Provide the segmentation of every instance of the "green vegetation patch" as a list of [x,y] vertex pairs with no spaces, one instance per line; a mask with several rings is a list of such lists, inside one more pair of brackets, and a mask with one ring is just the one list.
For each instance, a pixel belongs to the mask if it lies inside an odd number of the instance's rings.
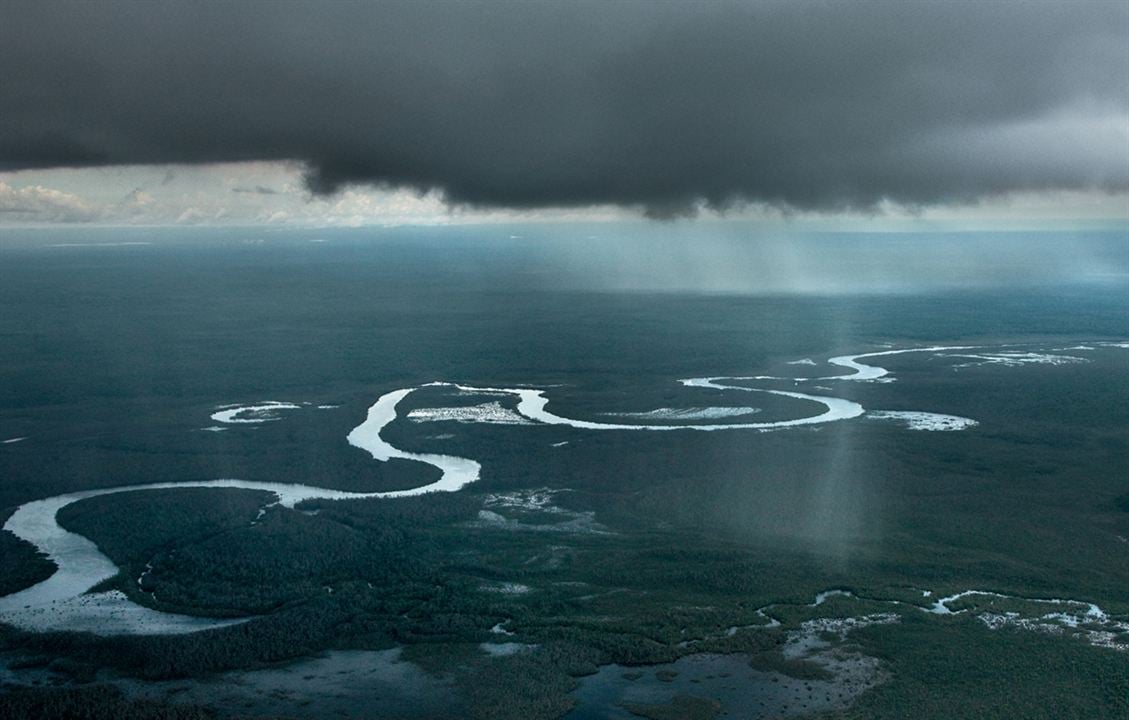
[[46,688],[9,686],[0,688],[0,716],[8,720],[44,720],[48,718],[66,718],[70,720],[213,720],[215,715],[202,709],[176,704],[162,704],[138,700],[127,700],[121,690],[109,685],[97,685],[88,687],[66,688]]
[[155,553],[184,543],[208,538],[236,527],[248,525],[255,519],[259,510],[277,499],[272,493],[252,490],[220,488],[177,488],[173,489],[119,493],[98,496],[70,504],[59,511],[57,518],[63,528],[89,538],[122,569],[149,561]]
[[51,576],[55,570],[55,564],[30,544],[7,531],[0,531],[0,596],[16,592],[42,581]]
[[831,680],[835,677],[826,669],[815,662],[799,659],[788,659],[777,649],[751,654],[749,665],[755,670],[779,673],[796,679],[807,680]]
[[1116,498],[1115,497],[1114,503],[1115,507],[1120,511],[1129,513],[1129,493],[1127,493]]
[[901,720],[910,716],[918,720],[950,720],[954,718],[1052,720],[1129,717],[1129,658],[1124,653],[1090,646],[1074,639],[1017,630],[990,631],[972,617],[949,623],[936,623],[931,618],[909,615],[900,624],[869,627],[852,633],[851,639],[884,660],[892,678],[866,694],[851,709],[833,717],[845,720]]

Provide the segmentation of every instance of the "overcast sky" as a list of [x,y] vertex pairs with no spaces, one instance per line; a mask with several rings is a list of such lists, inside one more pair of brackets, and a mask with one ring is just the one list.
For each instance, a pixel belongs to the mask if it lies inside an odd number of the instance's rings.
[[6,0],[0,8],[0,223],[207,224],[384,224],[711,215],[720,211],[736,217],[915,218],[972,222],[1129,218],[1129,2],[817,2],[551,3],[58,2]]

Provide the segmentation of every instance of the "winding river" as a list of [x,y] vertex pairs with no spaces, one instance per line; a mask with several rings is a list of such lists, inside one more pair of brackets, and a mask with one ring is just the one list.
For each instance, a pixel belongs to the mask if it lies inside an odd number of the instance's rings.
[[[397,405],[412,392],[424,387],[451,387],[469,393],[516,395],[518,413],[534,423],[568,426],[584,430],[649,431],[773,430],[845,420],[862,416],[866,410],[856,402],[835,397],[730,384],[735,381],[789,380],[797,383],[835,380],[876,381],[890,374],[885,368],[859,362],[864,359],[902,354],[971,349],[967,346],[936,346],[920,348],[897,349],[831,358],[829,364],[851,370],[850,374],[811,378],[781,378],[765,376],[692,378],[679,381],[686,387],[730,391],[767,393],[822,404],[823,413],[781,421],[715,424],[635,424],[605,423],[561,417],[549,411],[544,389],[476,387],[440,382],[395,390],[382,395],[368,410],[364,421],[348,434],[347,441],[382,462],[395,458],[427,463],[441,470],[441,477],[433,483],[412,489],[368,493],[343,491],[303,485],[227,479],[133,485],[75,492],[21,504],[3,527],[34,546],[58,566],[51,578],[0,599],[0,621],[28,631],[85,631],[103,635],[186,633],[238,623],[247,619],[213,619],[162,612],[135,604],[119,591],[88,592],[91,588],[115,576],[120,570],[89,539],[61,528],[55,516],[66,505],[97,496],[173,488],[204,487],[262,490],[275,494],[278,504],[288,508],[306,499],[390,498],[458,490],[478,480],[481,466],[476,460],[449,455],[413,453],[391,446],[380,433],[398,417]],[[231,416],[218,419],[237,421],[237,411],[225,410]]]

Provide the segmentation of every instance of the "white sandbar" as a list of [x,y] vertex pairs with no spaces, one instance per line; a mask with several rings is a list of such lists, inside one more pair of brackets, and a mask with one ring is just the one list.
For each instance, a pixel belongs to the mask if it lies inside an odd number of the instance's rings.
[[210,415],[211,419],[216,422],[231,424],[245,424],[269,422],[281,419],[275,412],[279,410],[299,409],[301,406],[293,403],[272,401],[267,401],[254,405],[245,405],[225,406]]
[[959,416],[913,411],[868,411],[866,416],[871,419],[901,421],[907,429],[914,431],[960,431],[978,425],[978,421]]

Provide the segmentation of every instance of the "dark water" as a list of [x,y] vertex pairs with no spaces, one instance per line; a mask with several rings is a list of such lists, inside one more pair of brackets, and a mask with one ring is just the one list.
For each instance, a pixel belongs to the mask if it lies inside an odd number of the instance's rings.
[[133,696],[182,703],[259,716],[281,716],[298,718],[367,717],[377,707],[382,716],[401,718],[429,718],[460,713],[460,705],[449,683],[434,678],[412,663],[400,659],[400,650],[382,651],[335,651],[318,658],[293,663],[271,669],[226,673],[201,682],[128,683],[123,686]]
[[685,657],[673,663],[638,668],[610,665],[602,667],[597,674],[584,678],[574,696],[578,704],[563,720],[626,720],[639,717],[625,708],[625,704],[659,705],[671,703],[675,696],[691,696],[719,702],[722,708],[717,717],[739,720],[756,720],[825,711],[844,707],[868,686],[855,677],[843,677],[830,680],[800,680],[773,672],[754,670],[745,655],[698,654]]

